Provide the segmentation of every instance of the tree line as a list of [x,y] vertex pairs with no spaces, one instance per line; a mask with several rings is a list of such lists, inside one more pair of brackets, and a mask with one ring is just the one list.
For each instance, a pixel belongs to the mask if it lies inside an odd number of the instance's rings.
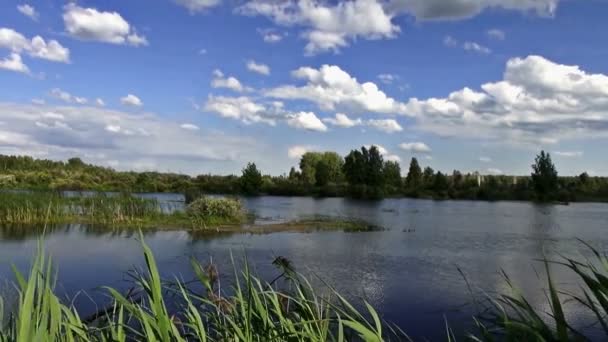
[[404,178],[399,162],[384,159],[377,147],[372,146],[353,150],[343,157],[335,152],[308,152],[302,155],[297,166],[291,168],[290,173],[279,176],[264,175],[254,163],[249,163],[242,171],[241,176],[233,175],[223,176],[206,174],[194,176],[173,173],[121,171],[85,163],[80,158],[72,158],[65,162],[37,159],[26,156],[0,156],[0,189],[128,191],[133,192],[177,192],[195,195],[206,193],[257,195],[261,194],[295,196],[339,196],[376,199],[386,197],[401,197],[445,199],[497,200],[576,201],[608,201],[608,178],[590,176],[586,173],[573,177],[559,177],[549,153],[542,151],[535,159],[530,176],[481,175],[477,173],[462,173],[456,170],[449,174],[422,166],[416,158],[412,158]]

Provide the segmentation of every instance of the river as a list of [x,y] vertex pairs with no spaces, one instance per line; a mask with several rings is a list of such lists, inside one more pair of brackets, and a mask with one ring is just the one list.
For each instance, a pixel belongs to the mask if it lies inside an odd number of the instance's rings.
[[[229,255],[234,254],[238,264],[244,254],[260,276],[269,280],[278,273],[271,264],[275,256],[284,256],[291,260],[299,272],[324,280],[351,299],[364,298],[377,308],[384,318],[396,324],[416,339],[445,340],[445,318],[453,329],[462,331],[470,328],[470,315],[474,312],[470,293],[459,269],[465,274],[479,297],[481,289],[489,294],[506,290],[506,284],[500,273],[502,268],[536,306],[545,308],[543,265],[537,259],[545,257],[556,259],[559,255],[578,256],[590,254],[575,238],[583,239],[603,251],[608,250],[608,204],[576,203],[568,206],[510,202],[440,201],[405,199],[388,199],[381,201],[361,201],[338,198],[266,197],[243,199],[247,208],[256,214],[257,222],[266,223],[318,216],[344,217],[362,219],[384,228],[378,231],[362,232],[327,231],[307,233],[239,234],[213,237],[195,235],[185,231],[162,231],[145,233],[145,239],[154,252],[164,277],[179,275],[185,279],[192,278],[188,259],[193,256],[203,261],[213,259],[225,273],[233,272]],[[84,289],[88,295],[79,295],[74,302],[85,313],[97,310],[91,299],[102,302],[106,295],[98,286],[107,284],[124,290],[131,286],[125,272],[143,265],[143,258],[136,234],[124,232],[106,232],[77,225],[66,225],[47,232],[45,238],[47,249],[58,268],[58,292],[72,297]],[[0,279],[7,281],[13,280],[10,264],[26,271],[36,247],[38,235],[0,228]],[[563,268],[554,266],[552,272],[560,289],[576,289],[577,279]],[[156,195],[171,211],[184,206],[181,195],[162,194]],[[567,313],[582,325],[586,314],[573,305],[567,305]]]

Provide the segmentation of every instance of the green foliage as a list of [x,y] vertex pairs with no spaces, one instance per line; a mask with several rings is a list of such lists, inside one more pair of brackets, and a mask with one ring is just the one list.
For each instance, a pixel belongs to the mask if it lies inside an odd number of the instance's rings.
[[259,195],[263,182],[261,173],[256,167],[255,163],[248,163],[246,167],[242,171],[242,175],[240,180],[242,192],[247,195]]
[[221,198],[201,197],[189,204],[186,209],[186,213],[191,217],[200,220],[208,220],[214,218],[220,218],[238,221],[243,217],[244,211],[242,204],[238,199],[232,198]]
[[550,154],[543,151],[535,157],[535,162],[532,166],[533,171],[531,176],[535,192],[538,200],[543,201],[551,200],[555,198],[558,188],[558,173],[551,159]]
[[422,171],[416,158],[414,156],[411,160],[408,173],[406,179],[406,186],[410,189],[415,189],[421,186],[422,182]]

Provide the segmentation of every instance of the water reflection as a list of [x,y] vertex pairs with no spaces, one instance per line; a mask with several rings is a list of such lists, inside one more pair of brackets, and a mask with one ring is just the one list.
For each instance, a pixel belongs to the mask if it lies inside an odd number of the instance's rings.
[[[502,268],[536,305],[544,305],[542,265],[534,260],[545,256],[556,258],[558,253],[574,257],[585,251],[576,241],[576,237],[589,241],[602,250],[608,248],[608,236],[604,233],[608,217],[608,206],[601,204],[573,204],[569,206],[541,206],[527,203],[450,201],[440,202],[421,200],[395,199],[371,202],[334,198],[324,199],[276,197],[243,198],[246,207],[256,213],[259,223],[287,221],[320,215],[361,219],[386,228],[382,231],[360,232],[331,232],[215,235],[203,232],[173,231],[149,231],[145,233],[146,240],[154,252],[164,276],[180,275],[186,279],[192,277],[188,261],[191,256],[205,261],[212,258],[225,273],[232,269],[231,254],[238,260],[245,256],[265,280],[277,275],[271,261],[278,255],[288,257],[299,271],[329,283],[351,298],[365,298],[382,312],[385,318],[395,322],[415,337],[426,337],[432,340],[443,339],[443,315],[447,314],[453,327],[466,326],[470,316],[470,305],[458,313],[451,310],[471,301],[466,286],[457,268],[461,268],[476,289],[499,292],[506,288],[499,272]],[[99,285],[111,285],[123,290],[129,287],[124,275],[129,269],[142,266],[144,261],[134,230],[109,230],[99,227],[73,224],[46,227],[46,246],[58,266],[61,288],[67,294],[73,294],[82,289],[89,291],[92,297],[104,300],[103,294],[97,289]],[[10,263],[15,263],[19,269],[26,269],[43,227],[6,227],[0,227],[0,279],[10,279]],[[575,277],[561,268],[554,268],[554,276],[561,289],[575,289]],[[84,312],[96,309],[84,296],[76,301]],[[580,311],[570,305],[568,315],[585,318]],[[159,195],[158,199],[179,202],[175,195]]]

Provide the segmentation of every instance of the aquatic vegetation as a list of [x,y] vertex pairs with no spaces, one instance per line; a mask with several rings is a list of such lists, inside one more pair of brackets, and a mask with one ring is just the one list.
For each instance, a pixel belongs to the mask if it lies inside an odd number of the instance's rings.
[[200,197],[188,205],[186,209],[186,212],[190,217],[201,220],[207,220],[211,218],[219,218],[236,220],[240,220],[244,214],[244,210],[242,204],[238,198],[222,198]]

